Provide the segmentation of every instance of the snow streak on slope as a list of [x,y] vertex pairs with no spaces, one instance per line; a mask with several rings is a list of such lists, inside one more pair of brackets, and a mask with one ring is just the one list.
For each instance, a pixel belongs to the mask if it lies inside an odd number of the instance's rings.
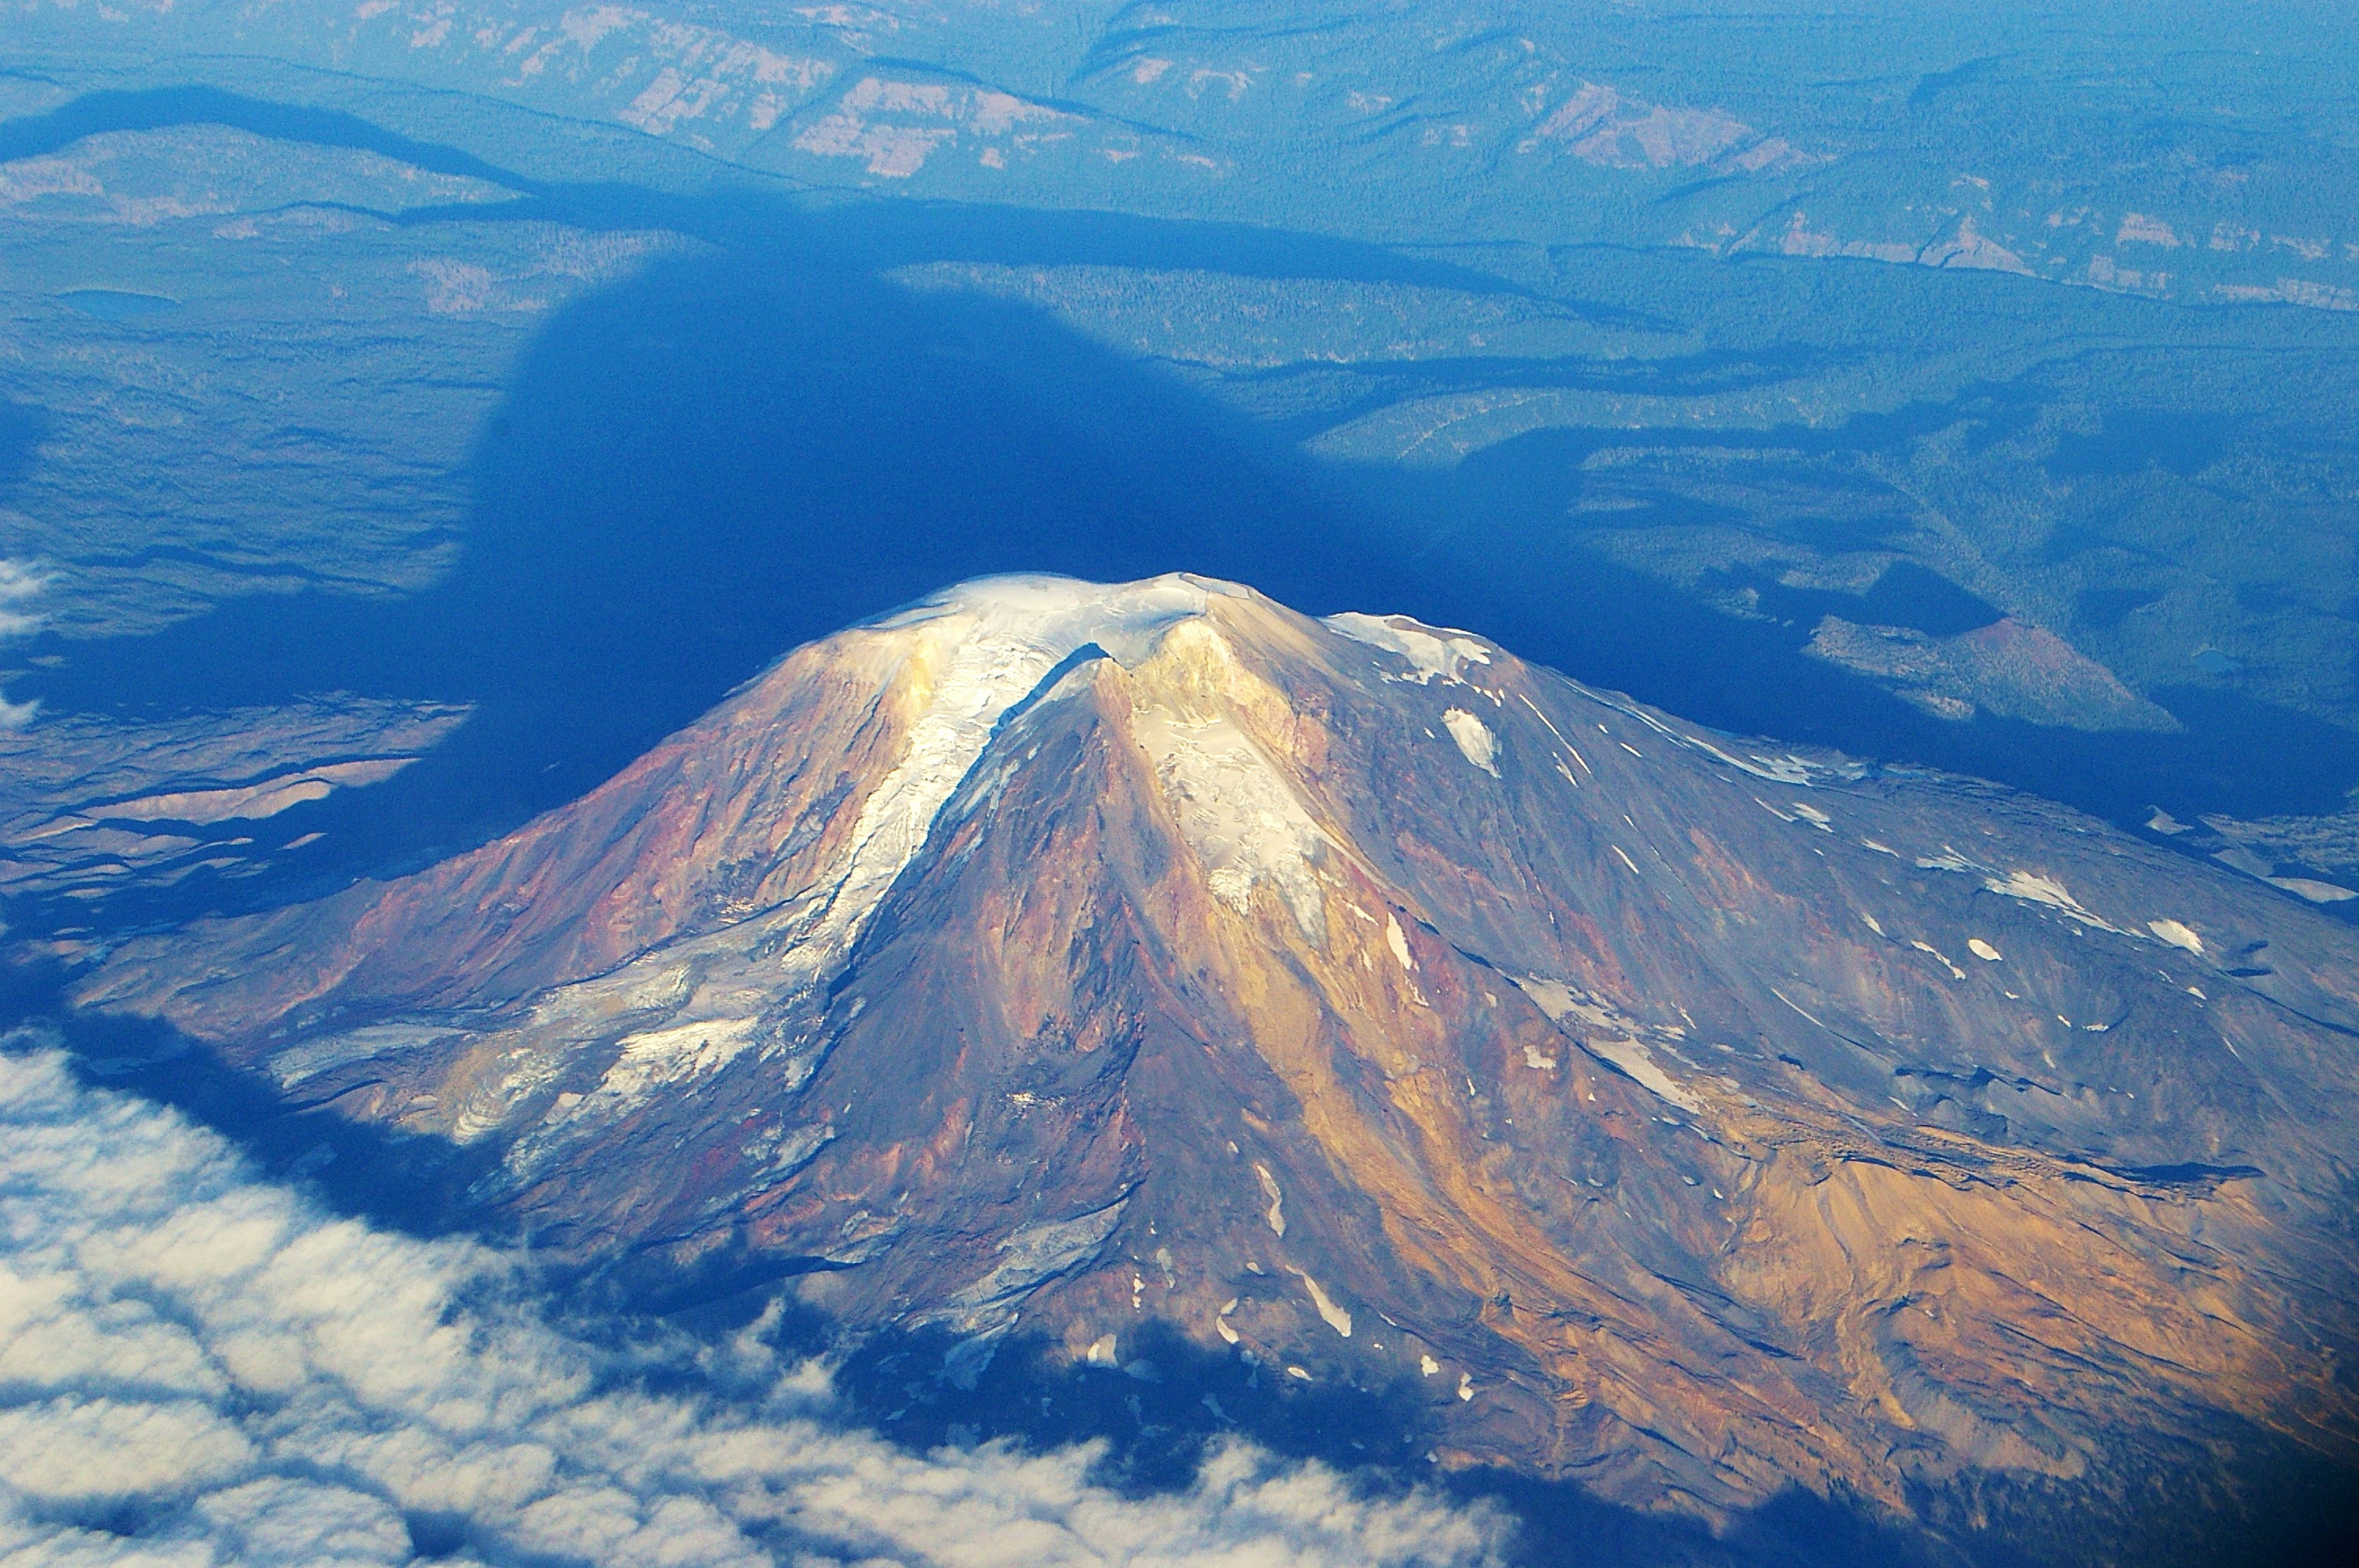
[[1165,626],[1202,612],[1212,584],[1173,574],[1114,589],[1051,577],[1006,577],[969,583],[891,617],[881,628],[918,630],[923,707],[910,725],[904,755],[868,797],[854,829],[849,860],[820,926],[797,945],[809,962],[822,964],[846,948],[890,886],[923,846],[937,814],[981,754],[1001,719],[1067,657],[1093,643],[1118,658],[1136,657]]
[[[971,581],[888,616],[871,627],[898,640],[897,674],[882,700],[907,705],[898,755],[865,795],[842,851],[811,892],[733,933],[710,934],[557,992],[542,1003],[543,1013],[571,1011],[603,1024],[605,998],[622,990],[643,1000],[699,968],[700,980],[679,999],[672,1025],[623,1040],[624,1051],[592,1094],[566,1102],[507,1162],[519,1176],[538,1170],[563,1143],[631,1114],[658,1090],[715,1073],[756,1040],[758,1007],[782,968],[788,992],[814,987],[839,969],[895,881],[920,853],[942,808],[982,755],[999,725],[1073,655],[1093,645],[1117,658],[1141,658],[1164,629],[1201,613],[1211,594],[1234,589],[1177,574],[1114,588],[1043,576],[1011,576]],[[562,1032],[538,1044],[508,1071],[509,1087],[467,1131],[473,1136],[499,1125],[579,1047],[595,1041]],[[779,951],[756,962],[747,956],[775,941]]]

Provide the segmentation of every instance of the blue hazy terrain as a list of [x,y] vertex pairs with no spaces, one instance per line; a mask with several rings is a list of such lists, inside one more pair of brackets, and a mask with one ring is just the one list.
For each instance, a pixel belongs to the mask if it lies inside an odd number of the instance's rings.
[[[59,668],[31,670],[16,689],[49,708],[245,706],[315,689],[443,697],[483,705],[458,740],[392,795],[358,797],[338,834],[360,853],[422,854],[495,831],[581,792],[790,646],[973,574],[1031,568],[1113,579],[1182,568],[1234,577],[1302,603],[1399,601],[1409,541],[1393,522],[1234,415],[1020,307],[914,297],[875,275],[901,257],[976,254],[1014,260],[1152,254],[1162,224],[858,208],[817,215],[759,198],[686,203],[622,189],[544,194],[516,222],[665,222],[721,239],[714,254],[656,265],[569,308],[535,339],[473,447],[459,565],[427,593],[381,604],[316,592],[235,601],[152,636],[75,642]],[[1243,264],[1430,275],[1449,269],[1251,234],[1234,237]],[[237,114],[281,135],[314,130],[319,118],[237,104]],[[1171,243],[1210,255],[1231,236],[1181,228]],[[224,114],[219,95],[194,95],[193,113]],[[127,120],[151,124],[163,111],[151,96]]]
[[[1606,429],[1547,429],[1497,442],[1447,470],[1384,467],[1306,455],[1287,430],[1020,302],[899,287],[886,275],[921,263],[1199,269],[1230,276],[1438,287],[1490,297],[1527,295],[1510,280],[1349,242],[1190,222],[734,193],[691,199],[630,188],[510,180],[528,193],[494,211],[498,222],[682,232],[704,243],[560,308],[537,329],[467,451],[455,565],[423,593],[367,601],[321,589],[236,599],[150,635],[35,639],[10,692],[51,712],[216,709],[327,690],[477,704],[455,739],[397,781],[287,814],[288,835],[333,828],[296,884],[416,862],[495,834],[589,787],[788,647],[966,576],[1031,569],[1114,580],[1180,568],[1234,579],[1315,612],[1372,606],[1480,628],[1528,656],[1717,726],[1984,775],[2136,825],[2152,809],[2256,816],[2332,811],[2359,779],[2359,733],[2216,684],[2155,687],[2177,731],[2092,732],[1993,717],[1946,723],[1805,651],[1810,627],[1826,614],[1947,637],[1992,623],[2000,611],[1944,577],[1903,560],[1857,589],[1797,589],[1732,564],[1719,579],[1755,589],[1760,611],[1736,618],[1610,557],[1563,548],[1593,454],[1627,440]],[[192,89],[90,98],[0,132],[27,157],[108,129],[225,123],[296,145],[357,146],[475,177],[487,166],[340,115]],[[2061,443],[2049,470],[2065,476],[2199,465],[2228,438],[2224,421],[2127,413]],[[1588,359],[1516,366],[1522,383],[1753,385],[1843,355],[1796,341],[1775,357],[1718,350],[1631,369]],[[1814,453],[1896,455],[1961,414],[1943,402],[1804,430],[1695,433],[1669,446],[1755,448],[1799,471]],[[141,292],[83,290],[69,302],[110,319],[139,320],[170,302]],[[219,884],[200,877],[165,907],[279,897],[277,878]],[[1495,369],[1421,360],[1394,371],[1428,392]],[[1676,493],[1648,501],[1674,527],[1712,524],[1714,505]],[[1991,427],[2032,417],[2024,394],[1991,390],[1976,416]],[[1575,301],[1591,318],[1637,318],[1631,304]],[[1872,514],[1848,526],[1868,542],[1894,523]]]

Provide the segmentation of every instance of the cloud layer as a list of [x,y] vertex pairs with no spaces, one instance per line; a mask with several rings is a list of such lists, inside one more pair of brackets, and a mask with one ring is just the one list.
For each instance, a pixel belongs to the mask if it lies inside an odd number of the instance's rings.
[[0,1564],[372,1564],[408,1563],[422,1551],[486,1563],[918,1565],[965,1568],[1099,1564],[1477,1564],[1493,1558],[1499,1524],[1426,1498],[1369,1501],[1318,1466],[1280,1466],[1242,1444],[1214,1454],[1187,1494],[1130,1500],[1089,1484],[1086,1449],[1030,1457],[995,1446],[914,1456],[842,1423],[817,1368],[781,1368],[747,1404],[647,1394],[532,1310],[527,1276],[509,1260],[472,1242],[422,1242],[330,1216],[292,1190],[259,1181],[223,1140],[143,1100],[81,1087],[55,1051],[0,1056]]

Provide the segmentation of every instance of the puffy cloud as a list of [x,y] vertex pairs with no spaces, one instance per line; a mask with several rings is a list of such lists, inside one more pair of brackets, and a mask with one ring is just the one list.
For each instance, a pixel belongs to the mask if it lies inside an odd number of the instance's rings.
[[525,1270],[471,1241],[419,1241],[329,1216],[296,1192],[259,1181],[223,1139],[147,1102],[80,1087],[55,1051],[0,1055],[0,1564],[398,1564],[425,1551],[470,1562],[670,1565],[896,1563],[949,1568],[1485,1563],[1495,1555],[1499,1521],[1423,1497],[1371,1500],[1318,1465],[1282,1466],[1244,1444],[1213,1453],[1189,1492],[1131,1499],[1090,1484],[1087,1449],[1033,1455],[996,1445],[916,1456],[845,1424],[816,1368],[770,1368],[759,1394],[738,1400],[649,1394],[535,1311]]
[[[50,579],[27,563],[0,557],[0,641],[29,634],[40,626],[40,616],[16,608],[20,604],[36,597]],[[12,703],[0,692],[0,730],[22,728],[37,715],[38,702]]]
[[0,637],[19,635],[38,628],[39,617],[15,607],[37,597],[53,579],[31,562],[0,557]]

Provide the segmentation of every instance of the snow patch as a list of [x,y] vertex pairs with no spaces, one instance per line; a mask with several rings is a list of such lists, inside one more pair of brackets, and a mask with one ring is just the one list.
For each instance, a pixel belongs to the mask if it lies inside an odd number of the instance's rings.
[[1134,732],[1146,752],[1183,838],[1206,870],[1208,884],[1216,898],[1240,914],[1249,914],[1253,888],[1266,882],[1277,892],[1305,936],[1315,942],[1325,939],[1324,898],[1312,867],[1328,838],[1277,769],[1243,730],[1223,716],[1197,721],[1160,708],[1141,708],[1135,712]]
[[756,1023],[754,1019],[723,1019],[693,1022],[626,1036],[621,1041],[622,1055],[607,1076],[610,1081],[626,1062],[642,1070],[673,1076],[714,1071],[744,1049]]
[[1328,617],[1322,624],[1342,636],[1396,654],[1408,660],[1415,673],[1397,678],[1424,685],[1437,678],[1458,682],[1461,671],[1469,664],[1490,664],[1489,651],[1471,635],[1447,629],[1429,629],[1405,616],[1377,617],[1357,612],[1346,612]]
[[2279,890],[2292,893],[2312,903],[2324,903],[2344,902],[2359,897],[2354,890],[2314,879],[2292,877],[2269,876],[2260,879]]
[[1303,1282],[1321,1318],[1341,1336],[1349,1339],[1352,1335],[1352,1318],[1349,1313],[1335,1303],[1326,1293],[1316,1280],[1301,1270],[1291,1270]]
[[321,1072],[387,1054],[413,1051],[462,1033],[445,1025],[394,1022],[366,1026],[357,1030],[317,1038],[272,1053],[266,1063],[284,1088],[291,1089]]
[[2199,934],[2187,925],[2176,920],[2164,919],[2147,922],[2147,929],[2156,938],[2169,946],[2182,949],[2200,957],[2204,955],[2204,945]]
[[1790,754],[1774,757],[1753,753],[1748,759],[1736,756],[1701,735],[1685,733],[1667,724],[1638,706],[1580,687],[1583,694],[1635,719],[1683,750],[1699,751],[1753,777],[1799,787],[1815,787],[1819,775],[1847,780],[1864,778],[1865,770],[1856,762],[1839,765],[1819,764]]
[[1919,868],[1981,876],[1986,891],[2056,910],[2082,925],[2142,939],[2139,934],[2115,926],[2082,906],[2057,879],[2045,874],[2019,869],[2002,871],[1977,862],[1946,844],[1940,855],[1919,858],[1914,863]]
[[[508,1162],[520,1173],[532,1168],[532,1155],[565,1121],[613,1120],[661,1088],[717,1072],[750,1045],[758,1021],[750,1018],[696,1021],[626,1036],[620,1042],[621,1053],[589,1095],[551,1111],[535,1135],[520,1142]],[[453,1133],[463,1141],[506,1120],[506,1107],[484,1125],[476,1127],[477,1115],[462,1114]]]
[[[1675,1106],[1691,1112],[1701,1112],[1701,1104],[1656,1064],[1647,1046],[1637,1036],[1637,1024],[1610,1007],[1574,990],[1563,982],[1541,977],[1512,977],[1508,978],[1555,1023],[1582,1048]],[[1587,1029],[1577,1033],[1571,1022],[1576,1020]]]
[[1966,978],[1965,973],[1942,953],[1921,940],[1912,940],[1910,944],[1912,948],[1933,957],[1948,969],[1955,979],[1962,980]]
[[1984,885],[1989,891],[2055,909],[2082,925],[2131,935],[2111,925],[2082,907],[2061,883],[2050,877],[2017,869],[2006,873],[2005,877],[1986,876]]
[[1453,708],[1443,713],[1443,723],[1462,753],[1471,764],[1496,778],[1501,776],[1495,762],[1497,752],[1497,739],[1481,719],[1468,711]]
[[1286,1232],[1286,1221],[1282,1207],[1282,1192],[1276,1179],[1266,1164],[1256,1162],[1253,1166],[1264,1193],[1270,1202],[1266,1214],[1266,1223],[1275,1235],[1282,1238]]
[[1397,918],[1387,912],[1386,934],[1387,944],[1403,970],[1414,974],[1417,967],[1408,945],[1405,934]]
[[1127,1195],[1106,1207],[1081,1217],[1039,1222],[1014,1233],[998,1245],[1001,1260],[990,1271],[950,1299],[952,1321],[962,1334],[992,1334],[1014,1325],[1019,1303],[1040,1286],[1094,1260],[1117,1227],[1127,1203]]

